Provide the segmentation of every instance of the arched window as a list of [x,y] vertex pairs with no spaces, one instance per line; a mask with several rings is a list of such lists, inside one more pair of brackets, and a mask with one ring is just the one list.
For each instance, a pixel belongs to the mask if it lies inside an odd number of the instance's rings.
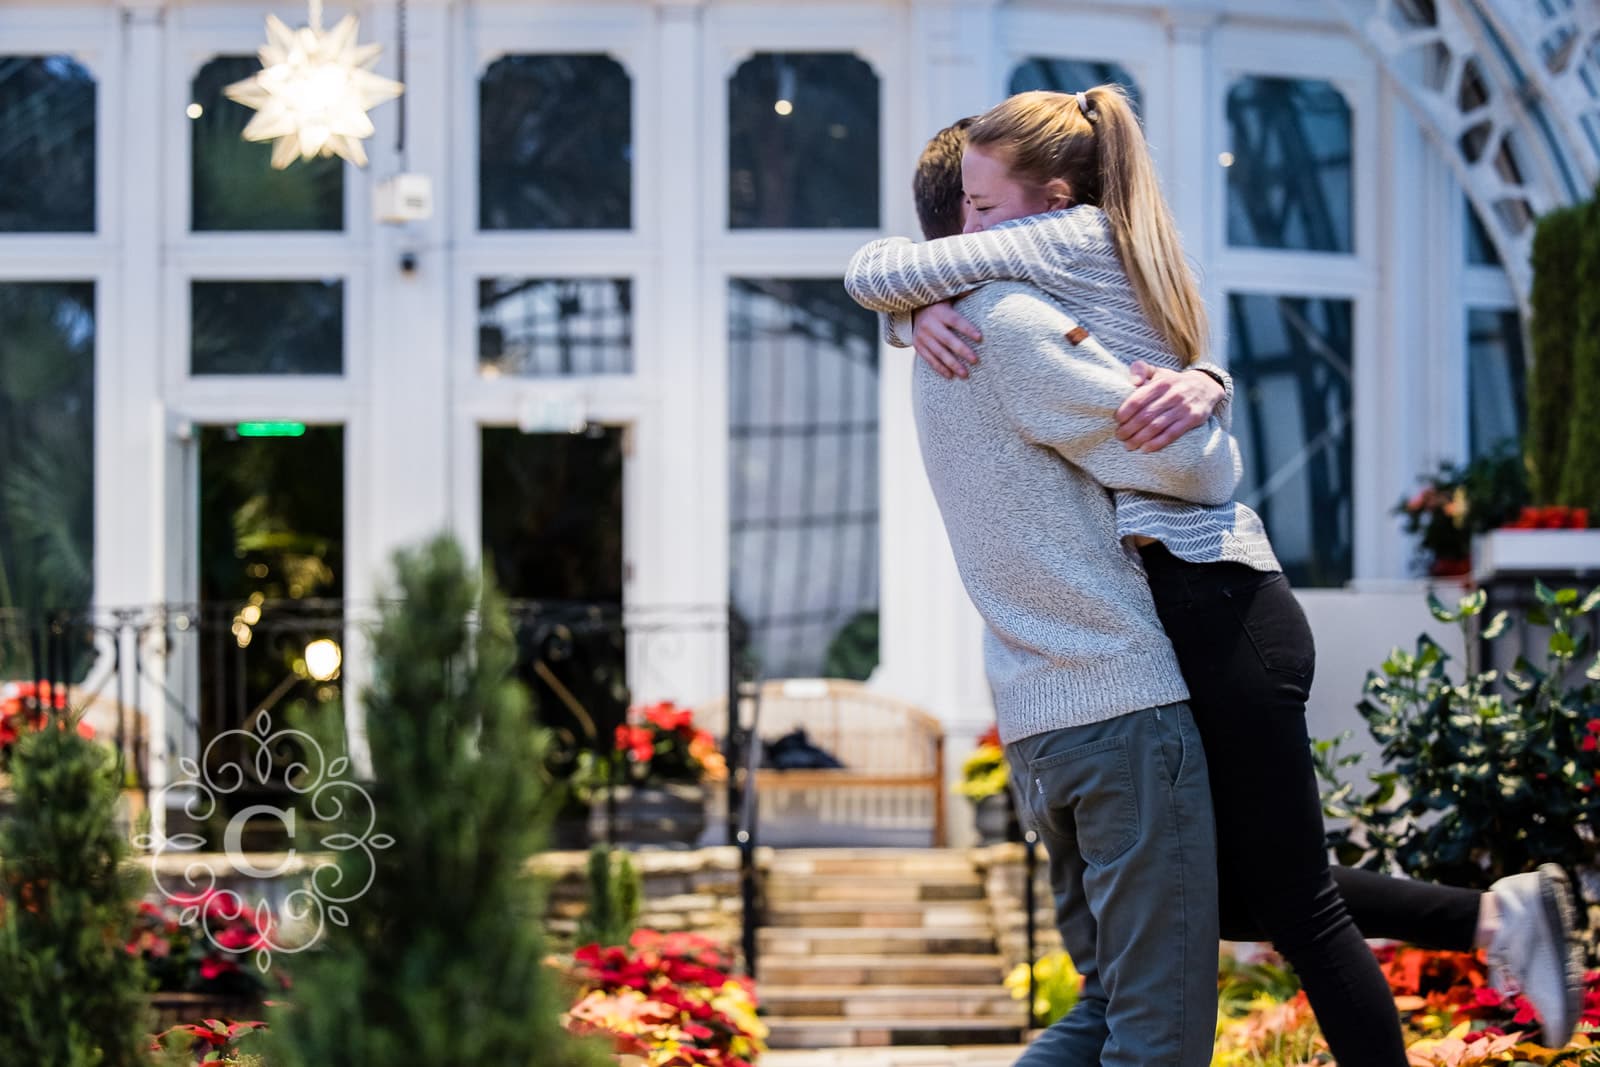
[[344,227],[344,163],[336,157],[297,162],[284,171],[271,168],[272,145],[245,141],[240,134],[256,112],[223,96],[228,85],[248,78],[260,70],[260,62],[251,56],[225,56],[209,60],[195,77],[191,89],[191,226],[194,231],[338,231]]
[[1351,110],[1341,94],[1327,81],[1248,76],[1235,81],[1228,94],[1226,109],[1232,144],[1223,161],[1227,169],[1228,208],[1227,241],[1232,246],[1319,252],[1353,252],[1352,140],[1353,128]]
[[854,55],[831,53],[761,53],[742,64],[730,79],[728,97],[729,229],[877,228],[880,224],[879,79],[868,64]]
[[479,225],[481,230],[628,229],[632,226],[632,136],[631,79],[621,64],[606,55],[509,55],[494,62],[482,76],[479,87]]
[[96,228],[96,86],[88,70],[66,56],[0,56],[0,233],[93,232]]
[[1086,90],[1102,84],[1117,84],[1125,89],[1136,112],[1143,120],[1144,114],[1141,90],[1133,76],[1121,65],[1113,62],[1073,59],[1030,57],[1019,64],[1012,72],[1008,89],[1010,95],[1033,90],[1044,90],[1072,93]]

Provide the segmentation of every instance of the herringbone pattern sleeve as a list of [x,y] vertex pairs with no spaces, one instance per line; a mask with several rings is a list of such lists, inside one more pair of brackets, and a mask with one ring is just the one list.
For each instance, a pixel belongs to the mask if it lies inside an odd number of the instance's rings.
[[[900,237],[869,242],[852,257],[845,274],[845,287],[858,304],[896,319],[889,338],[909,343],[909,326],[901,315],[936,302],[956,298],[992,281],[1028,282],[1060,302],[1089,334],[1125,366],[1139,361],[1174,370],[1185,370],[1183,361],[1144,314],[1126,274],[1105,214],[1091,205],[1015,220],[984,231],[917,244]],[[1176,555],[1195,562],[1233,561],[1266,571],[1280,570],[1259,515],[1239,502],[1210,506],[1143,492],[1123,491],[1116,493],[1119,532],[1159,539]],[[1216,414],[1222,428],[1231,431],[1233,383],[1221,368],[1207,361],[1192,366],[1220,377],[1227,397]]]

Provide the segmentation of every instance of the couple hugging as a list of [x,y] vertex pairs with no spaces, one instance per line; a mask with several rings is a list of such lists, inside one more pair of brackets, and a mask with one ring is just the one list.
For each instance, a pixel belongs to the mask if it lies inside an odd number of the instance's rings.
[[1541,1015],[1546,1045],[1566,1044],[1579,1015],[1581,971],[1570,886],[1557,866],[1503,879],[1483,893],[1329,866],[1304,711],[1316,658],[1311,634],[1256,513],[1232,500],[1241,465],[1230,430],[1231,379],[1206,359],[1206,315],[1135,114],[1118,86],[1075,93],[1027,92],[938,133],[921,156],[913,185],[925,242],[877,240],[851,259],[845,285],[858,303],[885,314],[890,343],[918,348],[913,399],[922,455],[964,583],[986,624],[985,662],[1022,818],[1045,842],[1060,934],[1085,983],[1077,1007],[1028,1048],[1022,1067],[1207,1067],[1213,1051],[1218,939],[1270,941],[1298,973],[1335,1059],[1346,1067],[1403,1067],[1408,1063],[1393,997],[1365,938],[1389,938],[1436,949],[1486,949],[1501,987],[1523,991]]

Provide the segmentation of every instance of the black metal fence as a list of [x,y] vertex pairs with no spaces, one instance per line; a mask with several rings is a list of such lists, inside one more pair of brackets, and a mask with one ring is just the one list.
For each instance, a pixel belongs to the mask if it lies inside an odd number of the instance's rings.
[[[366,678],[365,634],[377,616],[377,607],[336,600],[252,601],[233,604],[168,604],[39,617],[0,612],[0,683],[17,683],[10,692],[17,700],[64,702],[122,755],[126,787],[144,792],[174,778],[184,760],[226,763],[238,758],[229,736],[252,728],[263,715],[274,721],[312,722],[328,733],[346,733],[347,683]],[[730,614],[725,605],[633,609],[614,604],[521,601],[509,605],[518,651],[516,672],[535,697],[538,718],[556,734],[552,764],[537,771],[560,778],[571,772],[583,751],[607,753],[636,693],[717,698],[749,666],[748,656],[729,648]],[[732,715],[725,743],[730,763],[737,767],[745,735]],[[736,821],[744,794],[732,789],[729,822]]]

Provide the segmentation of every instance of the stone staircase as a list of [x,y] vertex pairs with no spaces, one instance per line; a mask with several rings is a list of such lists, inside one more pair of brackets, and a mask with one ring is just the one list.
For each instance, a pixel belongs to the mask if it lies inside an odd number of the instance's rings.
[[760,988],[773,1049],[816,1049],[870,1046],[1018,1044],[1026,1029],[1025,1006],[1011,998],[1002,984],[1006,964],[999,951],[985,883],[969,852],[960,850],[864,849],[778,850],[765,876],[766,920],[758,935]]

